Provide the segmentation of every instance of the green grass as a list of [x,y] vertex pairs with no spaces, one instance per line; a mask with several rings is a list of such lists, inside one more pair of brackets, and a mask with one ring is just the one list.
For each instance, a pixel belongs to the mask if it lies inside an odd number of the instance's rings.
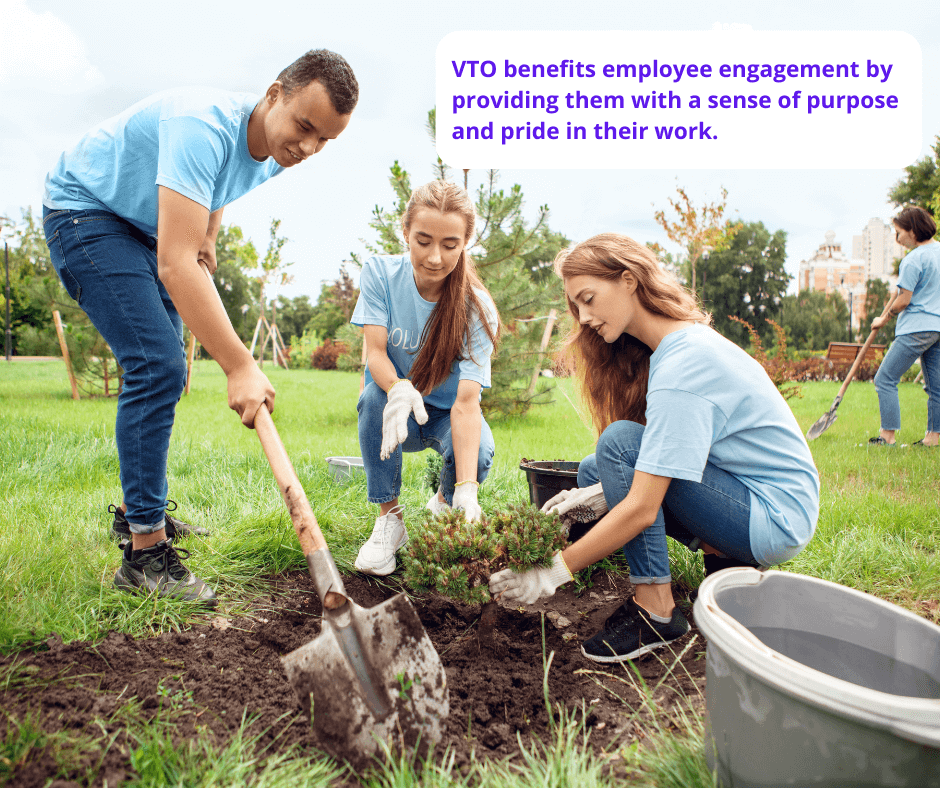
[[327,758],[311,756],[295,751],[270,753],[277,740],[263,748],[258,743],[264,732],[250,737],[246,732],[252,722],[246,715],[237,731],[225,745],[216,744],[202,729],[196,738],[174,741],[172,724],[162,719],[147,724],[131,721],[131,734],[134,740],[129,759],[136,777],[123,784],[131,788],[236,788],[247,785],[257,788],[291,788],[298,785],[325,788],[342,776],[346,770]]
[[[107,535],[111,523],[106,506],[121,499],[113,431],[115,399],[71,400],[63,364],[54,362],[0,364],[0,434],[3,438],[0,486],[0,650],[10,651],[58,632],[64,640],[95,639],[112,629],[137,636],[186,627],[207,614],[176,602],[129,596],[110,587],[121,557]],[[831,428],[810,444],[822,481],[822,505],[816,536],[805,551],[783,567],[857,588],[937,618],[936,600],[940,595],[940,449],[868,447],[868,438],[878,430],[877,396],[870,383],[852,384]],[[213,530],[211,540],[196,542],[188,565],[218,589],[222,615],[243,613],[269,574],[304,565],[292,527],[256,437],[225,405],[225,378],[213,362],[198,363],[191,393],[179,402],[169,465],[170,497],[178,501],[182,518]],[[377,508],[367,503],[364,478],[335,484],[323,459],[330,455],[359,455],[355,408],[359,376],[341,372],[287,371],[265,367],[278,391],[275,421],[339,566],[347,569],[372,526]],[[254,740],[236,737],[227,750],[201,739],[180,746],[158,764],[148,754],[167,751],[171,737],[158,726],[136,729],[136,785],[235,785],[250,767],[257,785],[327,783],[338,774],[329,762],[297,754],[257,754]],[[407,760],[392,762],[369,778],[373,786],[580,785],[609,784],[604,761],[580,744],[585,734],[575,718],[566,718],[554,728],[555,739],[520,754],[512,763],[481,762],[460,770],[446,757],[421,771]],[[576,460],[593,451],[594,435],[581,421],[570,381],[561,381],[556,401],[521,418],[492,424],[498,452],[490,476],[480,492],[483,509],[529,498],[520,459]],[[643,785],[711,784],[702,772],[703,719],[698,706],[689,709],[678,736],[675,716],[667,717],[639,752],[620,752]],[[29,718],[0,729],[0,785],[6,768],[37,746],[62,759],[64,773],[82,746],[41,732]],[[803,398],[789,401],[804,432],[830,407],[839,383],[805,384]],[[927,395],[915,384],[901,384],[901,406],[905,425],[898,442],[909,444],[923,436]],[[422,508],[429,494],[425,486],[426,454],[404,456],[402,504],[411,512]],[[676,579],[693,586],[701,579],[701,559],[671,543]],[[33,678],[12,666],[0,683],[27,687]],[[209,767],[224,763],[232,779]],[[104,738],[95,747],[111,746]]]
[[[64,639],[92,639],[111,628],[137,635],[184,626],[198,611],[173,602],[128,597],[109,588],[120,558],[109,539],[107,506],[121,500],[113,428],[115,399],[71,400],[62,363],[51,362],[0,364],[0,433],[5,437],[0,492],[6,505],[0,510],[0,649],[58,632]],[[870,383],[855,383],[848,391],[834,426],[810,444],[822,479],[822,507],[816,536],[808,548],[784,568],[839,582],[908,606],[940,596],[940,473],[940,449],[869,447],[867,440],[878,430],[877,397]],[[219,588],[224,614],[241,612],[262,576],[304,565],[291,524],[256,438],[225,405],[225,378],[213,362],[198,363],[191,393],[179,402],[169,464],[170,496],[179,502],[182,517],[214,531],[213,539],[197,543],[190,562],[195,571]],[[323,459],[330,455],[359,455],[355,406],[359,377],[348,373],[267,369],[278,391],[275,421],[340,568],[348,568],[371,528],[376,508],[366,502],[364,478],[335,484]],[[528,498],[525,476],[518,468],[521,459],[579,459],[593,450],[594,435],[581,421],[570,381],[561,381],[555,403],[493,426],[497,452],[492,473],[480,492],[484,509]],[[815,383],[804,386],[804,398],[789,401],[803,430],[828,410],[839,384]],[[901,384],[901,401],[906,427],[899,442],[911,443],[922,435],[927,398],[918,385]],[[426,502],[426,453],[404,457],[403,505],[414,512]],[[693,587],[701,579],[701,561],[677,545],[670,545],[677,580]]]
[[[926,395],[918,384],[908,383],[899,385],[903,427],[898,436],[898,447],[869,446],[868,438],[878,434],[879,423],[877,395],[871,383],[857,383],[850,386],[838,411],[838,419],[826,432],[810,444],[821,479],[821,508],[817,530],[811,545],[784,568],[840,583],[916,609],[916,602],[939,598],[940,586],[940,450],[909,446],[923,436],[926,423]],[[828,409],[838,390],[839,383],[820,383],[804,386],[804,398],[790,402],[804,431]]]
[[[113,431],[115,399],[71,401],[61,362],[21,362],[0,366],[0,428],[7,444],[0,474],[0,491],[6,504],[0,514],[0,603],[7,613],[0,622],[0,648],[10,648],[56,631],[65,639],[92,639],[112,628],[136,635],[184,626],[197,612],[176,602],[130,597],[109,587],[121,557],[107,537],[110,518],[105,509],[121,499]],[[225,378],[213,362],[198,363],[191,393],[179,402],[168,470],[170,497],[178,501],[183,519],[212,529],[212,540],[198,543],[189,562],[194,571],[218,588],[224,614],[240,613],[262,575],[304,565],[292,526],[255,434],[245,429],[225,404]],[[267,368],[278,392],[275,422],[340,568],[349,568],[377,513],[367,502],[364,477],[343,485],[335,484],[323,458],[332,455],[359,455],[355,407],[359,376],[340,372],[288,371]],[[498,451],[491,477],[480,495],[484,507],[528,498],[525,480],[518,467],[522,455],[579,458],[592,450],[592,437],[565,400],[553,413],[539,412],[525,420],[496,426]],[[429,495],[422,482],[427,459],[423,455],[405,455],[402,501],[406,508],[420,510]]]

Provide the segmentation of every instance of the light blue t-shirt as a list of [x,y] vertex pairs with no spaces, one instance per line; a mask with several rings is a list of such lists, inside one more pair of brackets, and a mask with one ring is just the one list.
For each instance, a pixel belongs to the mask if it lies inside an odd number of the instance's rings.
[[667,335],[651,356],[646,415],[647,420],[635,469],[651,474],[700,482],[707,461],[736,477],[750,490],[750,542],[753,555],[764,566],[776,565],[797,555],[813,536],[819,512],[819,479],[809,447],[788,405],[757,360],[709,327],[698,324]]
[[898,286],[912,293],[910,304],[902,311],[897,320],[895,334],[899,335],[925,331],[940,331],[940,243],[932,242],[914,248],[902,260],[900,264]]
[[[408,255],[400,256],[378,256],[370,258],[364,263],[360,278],[360,294],[351,321],[356,326],[374,325],[386,327],[388,333],[387,352],[399,378],[409,378],[411,368],[418,353],[423,330],[436,304],[421,297],[414,280],[412,264]],[[491,386],[491,357],[493,346],[479,316],[472,317],[470,345],[453,364],[450,376],[440,385],[423,398],[426,403],[442,409],[451,409],[456,399],[459,380],[477,381],[483,389]],[[491,299],[484,292],[478,291],[488,312],[487,319],[493,329],[496,325],[496,309]],[[366,384],[372,381],[371,373],[366,368]]]
[[188,88],[160,93],[143,100],[88,132],[74,147],[64,152],[46,178],[43,203],[48,209],[108,210],[153,236],[157,233],[158,186],[162,185],[189,198],[214,212],[284,170],[271,158],[258,162],[248,152],[247,129],[250,115],[260,99],[254,95],[203,88]]

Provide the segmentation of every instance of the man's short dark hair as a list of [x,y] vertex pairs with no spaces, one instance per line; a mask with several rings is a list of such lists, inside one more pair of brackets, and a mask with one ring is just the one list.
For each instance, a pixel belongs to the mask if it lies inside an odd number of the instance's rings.
[[893,220],[893,224],[899,228],[911,232],[917,242],[929,241],[937,233],[937,225],[931,214],[920,206],[908,205]]
[[280,73],[277,78],[282,84],[285,96],[289,96],[296,89],[305,87],[312,81],[319,81],[327,91],[334,109],[339,115],[349,115],[357,105],[359,88],[355,75],[347,62],[341,55],[325,49],[309,50]]

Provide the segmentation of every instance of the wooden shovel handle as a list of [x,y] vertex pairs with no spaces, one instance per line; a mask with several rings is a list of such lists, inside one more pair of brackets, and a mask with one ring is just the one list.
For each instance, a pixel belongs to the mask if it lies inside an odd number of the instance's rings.
[[855,375],[863,360],[879,329],[873,329],[860,350],[841,387],[836,398],[841,399]]
[[266,403],[262,403],[255,417],[254,426],[291,518],[304,555],[320,550],[328,548],[317,521],[268,410]]
[[[254,426],[292,520],[303,554],[309,559],[310,555],[321,550],[329,552],[327,545],[308,500],[274,424],[266,403],[263,402],[255,415]],[[338,607],[345,603],[345,597],[333,592],[328,592],[323,600],[324,606],[331,609]],[[210,280],[221,307],[222,303],[214,286],[214,281],[205,262],[198,260],[206,276]]]

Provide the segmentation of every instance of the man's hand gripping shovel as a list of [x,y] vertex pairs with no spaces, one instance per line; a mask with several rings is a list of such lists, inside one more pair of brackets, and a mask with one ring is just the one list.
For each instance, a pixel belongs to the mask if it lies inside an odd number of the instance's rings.
[[349,761],[355,768],[364,768],[387,745],[394,749],[417,749],[421,754],[440,739],[449,708],[445,669],[410,600],[403,593],[367,610],[357,605],[347,594],[334,561],[265,403],[255,415],[254,426],[289,512],[323,609],[320,635],[282,658],[284,670],[314,728],[321,746],[333,756]]

